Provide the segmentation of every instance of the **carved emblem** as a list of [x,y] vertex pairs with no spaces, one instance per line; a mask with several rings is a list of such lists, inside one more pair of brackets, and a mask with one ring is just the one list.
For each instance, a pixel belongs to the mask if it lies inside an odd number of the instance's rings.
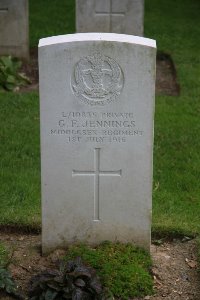
[[76,64],[74,69],[74,73],[71,79],[71,85],[73,93],[81,100],[85,103],[89,105],[104,105],[114,100],[119,96],[121,91],[123,87],[124,80],[122,71],[120,67],[117,62],[110,58],[99,53],[94,53],[94,54],[83,58],[79,60]]

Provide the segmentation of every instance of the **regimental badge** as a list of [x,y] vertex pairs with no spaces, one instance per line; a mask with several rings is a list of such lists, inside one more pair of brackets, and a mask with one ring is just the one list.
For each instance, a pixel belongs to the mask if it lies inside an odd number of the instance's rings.
[[109,57],[102,55],[99,53],[95,53],[91,55],[80,59],[76,64],[74,68],[74,72],[71,78],[71,84],[72,90],[75,96],[85,103],[92,106],[97,105],[101,106],[106,104],[116,99],[120,94],[122,90],[124,82],[123,74],[121,69],[117,62],[113,59]]

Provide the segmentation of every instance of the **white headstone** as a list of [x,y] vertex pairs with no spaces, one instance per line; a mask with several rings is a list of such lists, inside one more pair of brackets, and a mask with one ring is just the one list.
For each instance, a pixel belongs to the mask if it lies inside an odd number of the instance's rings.
[[42,174],[42,243],[44,252],[65,244],[82,241],[93,244],[106,240],[128,242],[133,242],[149,250],[150,244],[151,218],[152,162],[153,128],[155,73],[155,64],[156,48],[154,40],[125,35],[96,33],[84,34],[69,35],[53,37],[40,40],[39,49],[39,63],[41,114],[41,152]]
[[10,55],[22,58],[29,59],[29,39],[28,37],[29,33],[28,10],[28,0],[0,0],[0,55]]
[[106,32],[117,33],[130,34],[139,36],[143,36],[143,30],[144,8],[144,0],[76,0],[76,32]]

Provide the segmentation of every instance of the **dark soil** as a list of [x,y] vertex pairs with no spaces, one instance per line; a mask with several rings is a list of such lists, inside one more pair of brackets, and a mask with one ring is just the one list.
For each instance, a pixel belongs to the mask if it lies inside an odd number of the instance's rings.
[[[163,299],[170,300],[177,300],[181,299],[186,300],[200,300],[200,293],[199,274],[197,268],[197,247],[195,239],[190,241],[186,239],[186,243],[180,240],[174,240],[171,242],[166,242],[158,246],[152,245],[151,250],[151,254],[153,261],[153,265],[152,272],[154,280],[154,284],[155,296],[147,296],[141,299],[131,299],[134,300],[159,300]],[[47,256],[41,256],[41,236],[31,234],[27,235],[18,233],[0,233],[0,240],[2,241],[11,249],[12,255],[11,263],[9,267],[15,280],[20,288],[27,291],[29,281],[32,276],[48,268],[55,267],[55,263],[65,254],[65,250],[57,250]],[[14,299],[3,295],[0,299],[9,300]]]
[[166,95],[171,96],[178,96],[180,93],[180,87],[177,81],[177,76],[175,66],[171,57],[171,56],[167,54],[162,52],[158,52],[157,54],[156,73],[156,94]]
[[[172,59],[168,54],[162,52],[158,52],[157,56],[156,85],[156,94],[160,95],[177,96],[180,94],[180,88],[178,83],[177,82],[176,70]],[[23,63],[22,72],[26,74],[31,80],[32,84],[27,86],[28,87],[22,87],[17,91],[22,92],[28,92],[34,90],[38,90],[39,86],[38,82],[39,78],[38,73],[38,52],[36,48],[34,48],[30,50],[30,59],[29,63]]]

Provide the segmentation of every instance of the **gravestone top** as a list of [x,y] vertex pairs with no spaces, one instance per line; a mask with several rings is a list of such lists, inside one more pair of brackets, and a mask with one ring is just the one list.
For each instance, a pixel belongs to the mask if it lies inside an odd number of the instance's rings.
[[155,77],[156,44],[154,40],[127,35],[102,33],[80,33],[80,34],[52,37],[40,40],[39,47],[40,108],[41,122],[41,156],[42,178],[42,244],[43,252],[75,242],[84,242],[95,244],[105,240],[128,242],[133,242],[150,250],[151,215],[153,127]]
[[56,44],[71,42],[81,41],[85,42],[93,40],[94,41],[102,41],[117,42],[135,44],[151,47],[155,48],[156,46],[156,41],[152,39],[141,37],[131,35],[112,33],[97,33],[92,32],[88,33],[79,33],[66,35],[54,36],[40,39],[39,43],[39,47],[41,47]]
[[143,34],[143,27],[144,5],[144,0],[81,0],[76,0],[76,32],[108,32],[115,33],[128,34],[142,36]]

